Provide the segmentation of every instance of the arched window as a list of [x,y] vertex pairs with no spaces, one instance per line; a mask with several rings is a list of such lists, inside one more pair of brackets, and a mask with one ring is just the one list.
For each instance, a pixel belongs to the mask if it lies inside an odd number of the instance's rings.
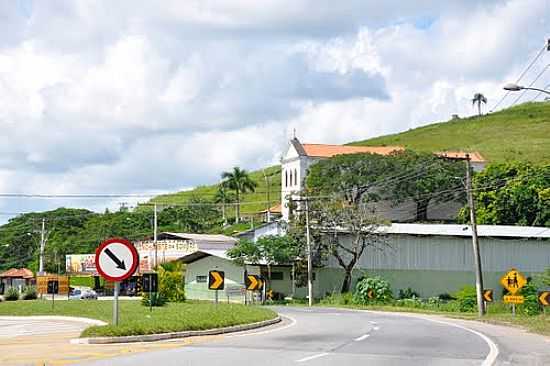
[[290,172],[290,186],[292,186],[293,178],[292,169]]
[[297,176],[297,171],[295,168],[294,171],[294,184],[297,185],[298,185],[297,181],[298,175]]
[[285,170],[285,187],[288,187],[288,172],[289,171]]

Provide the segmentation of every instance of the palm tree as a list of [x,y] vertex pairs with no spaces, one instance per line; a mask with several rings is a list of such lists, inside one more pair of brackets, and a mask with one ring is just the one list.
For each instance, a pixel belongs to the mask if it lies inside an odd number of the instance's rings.
[[234,167],[232,171],[228,172],[223,172],[222,177],[227,183],[227,187],[235,191],[236,197],[236,223],[239,223],[240,213],[240,194],[248,192],[254,192],[257,185],[255,181],[251,179],[247,171],[238,167]]
[[472,103],[474,106],[477,102],[478,111],[478,115],[481,116],[481,103],[487,104],[487,99],[483,94],[479,93],[475,93],[473,99],[472,98]]
[[230,188],[228,186],[227,180],[223,180],[218,186],[218,189],[214,197],[214,202],[217,203],[221,203],[222,207],[222,216],[224,225],[226,224],[226,220],[225,209],[226,204],[229,203],[233,202],[235,199],[235,195],[230,192],[229,191]]

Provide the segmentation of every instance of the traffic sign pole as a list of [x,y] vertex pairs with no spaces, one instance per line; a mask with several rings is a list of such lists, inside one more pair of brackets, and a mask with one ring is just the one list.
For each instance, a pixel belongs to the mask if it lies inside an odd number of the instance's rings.
[[150,312],[152,312],[152,301],[153,303],[152,294],[152,282],[153,282],[151,277],[150,275],[149,286],[149,298],[150,308]]
[[114,288],[113,307],[113,325],[117,326],[118,324],[119,318],[119,314],[118,299],[120,287],[120,281],[119,283],[118,281],[114,283]]

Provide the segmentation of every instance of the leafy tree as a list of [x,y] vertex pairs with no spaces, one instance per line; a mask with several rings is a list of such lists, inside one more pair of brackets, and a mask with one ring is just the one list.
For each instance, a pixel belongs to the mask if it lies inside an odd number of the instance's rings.
[[481,116],[481,105],[482,103],[485,104],[487,103],[487,99],[483,94],[479,93],[475,93],[473,99],[472,98],[472,103],[473,105],[477,104],[478,110],[478,115]]
[[[459,181],[465,174],[465,167],[463,162],[448,159],[444,159],[430,153],[421,153],[408,150],[392,154],[388,159],[394,159],[395,172],[412,172],[408,176],[388,182],[387,184],[391,199],[396,204],[409,200],[413,201],[416,207],[415,221],[427,221],[428,208],[430,203],[454,200],[465,201],[465,194],[463,186]],[[445,192],[444,195],[437,192]]]
[[263,258],[262,253],[259,246],[251,240],[247,239],[240,239],[238,243],[233,247],[227,251],[227,255],[234,260],[236,264],[242,266],[246,268],[246,263],[257,263]]
[[227,183],[227,187],[235,191],[236,197],[236,223],[239,223],[240,217],[240,194],[248,192],[254,192],[257,185],[255,181],[250,178],[249,173],[245,170],[238,167],[234,167],[232,171],[222,173],[222,177]]
[[[550,165],[537,165],[524,162],[492,163],[482,171],[474,176],[473,181],[474,196],[478,223],[482,224],[505,225],[544,226],[550,227]],[[468,213],[466,207],[459,213],[459,219],[465,223],[468,219]]]

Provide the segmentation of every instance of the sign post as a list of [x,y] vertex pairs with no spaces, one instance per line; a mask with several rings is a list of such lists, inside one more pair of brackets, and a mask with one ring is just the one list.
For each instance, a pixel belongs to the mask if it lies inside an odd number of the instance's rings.
[[508,291],[510,295],[505,295],[502,300],[506,303],[512,303],[512,314],[515,316],[516,311],[515,306],[517,304],[522,304],[524,301],[524,296],[516,295],[516,294],[527,282],[526,278],[518,271],[514,268],[513,268],[505,274],[500,280],[500,284]]
[[59,291],[59,281],[57,280],[49,280],[47,284],[47,292],[48,294],[52,294],[52,309],[54,309],[55,297],[55,293],[56,295]]
[[208,286],[209,290],[215,290],[215,303],[217,306],[219,300],[218,295],[218,291],[224,289],[224,282],[225,276],[224,271],[215,270],[211,270],[210,272],[209,270],[209,275]]
[[158,292],[158,277],[157,273],[144,273],[142,276],[143,292],[148,291],[149,295],[150,303],[150,312],[152,312],[152,294]]
[[118,325],[119,317],[118,297],[120,290],[120,282],[132,276],[136,270],[139,263],[138,253],[132,243],[126,239],[118,238],[114,238],[103,241],[96,250],[96,256],[95,261],[98,272],[101,276],[110,281],[114,282],[113,311],[113,325]]

